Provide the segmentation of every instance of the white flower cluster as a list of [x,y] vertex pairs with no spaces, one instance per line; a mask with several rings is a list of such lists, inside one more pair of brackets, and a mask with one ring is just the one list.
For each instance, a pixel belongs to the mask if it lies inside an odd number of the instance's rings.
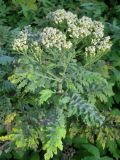
[[86,37],[92,33],[86,28],[82,26],[83,27],[80,27],[74,24],[70,23],[68,25],[68,30],[67,31],[69,32],[69,36],[73,38],[81,38],[79,37],[83,38]]
[[92,21],[92,19],[86,16],[81,17],[83,18],[78,19],[76,15],[69,11],[68,12],[63,9],[59,9],[54,12],[50,12],[47,16],[47,18],[57,24],[59,24],[63,22],[65,20],[66,20],[68,27],[68,31],[70,35],[70,37],[77,38],[83,38],[91,34],[92,34],[94,38],[99,39],[97,38],[102,38],[104,35],[104,27],[102,23],[97,21]]
[[47,48],[54,47],[55,47],[59,49],[60,51],[63,47],[64,48],[68,49],[71,48],[72,44],[70,41],[66,41],[66,36],[59,30],[55,28],[51,27],[48,27],[44,28],[42,32],[40,34],[39,40],[41,44]]
[[23,52],[21,51],[26,51],[28,48],[28,44],[27,43],[31,28],[30,26],[26,26],[26,28],[25,26],[23,30],[18,32],[12,43],[12,46],[13,50]]
[[[67,35],[72,38],[79,38],[81,39],[86,37],[89,36],[89,40],[91,40],[90,46],[86,47],[85,50],[87,56],[88,54],[91,53],[94,55],[99,52],[101,51],[105,51],[111,47],[110,38],[111,37],[104,37],[104,26],[101,22],[93,20],[91,18],[84,16],[78,20],[77,15],[73,14],[72,12],[66,11],[63,9],[58,9],[58,10],[54,12],[50,12],[47,16],[47,18],[57,24],[59,24],[65,21],[66,21],[67,25],[66,31],[67,29]],[[45,48],[49,48],[54,47],[59,49],[60,50],[65,49],[69,49],[72,47],[72,43],[69,41],[67,41],[67,38],[65,34],[64,34],[58,29],[52,27],[48,27],[44,28],[42,32],[36,31],[38,32],[32,32],[32,30],[30,26],[26,26],[22,31],[20,31],[14,40],[13,47],[14,50],[21,51],[26,51],[28,48],[29,43],[31,46],[36,42],[34,46],[39,48],[41,45],[45,47]]]
[[95,39],[99,39],[103,37],[104,35],[104,26],[101,22],[97,21],[93,21],[93,25],[94,23],[93,28],[93,35]]
[[92,55],[96,55],[98,51],[99,52],[105,52],[105,51],[110,49],[112,44],[111,44],[109,35],[108,37],[104,37],[102,40],[97,43],[93,43],[95,44],[91,46],[85,48],[86,54],[86,55],[91,54]]
[[17,37],[18,38],[15,38],[12,45],[13,49],[13,50],[20,51],[26,50],[28,48],[27,43],[27,34],[22,31],[20,31]]
[[92,19],[86,16],[81,17],[83,18],[78,19],[78,23],[79,27],[83,27],[89,29],[90,31],[93,27],[93,23]]
[[112,45],[110,41],[110,36],[106,36],[108,37],[104,37],[103,40],[98,43],[98,45],[96,45],[97,50],[99,51],[103,51],[103,52],[110,49]]
[[47,18],[48,19],[54,21],[54,23],[58,24],[63,22],[65,19],[67,22],[74,21],[77,19],[77,15],[73,14],[73,13],[68,11],[67,13],[64,9],[59,9],[54,12],[52,12],[48,13]]
[[31,27],[30,26],[26,26],[22,31],[17,32],[17,35],[16,35],[12,44],[12,47],[14,51],[24,52],[27,51],[29,45],[32,46],[36,46],[36,45],[33,45],[35,41],[35,44],[37,43],[37,44],[37,47],[39,43],[39,47],[40,49],[40,44],[41,44],[47,48],[54,47],[58,48],[60,51],[63,47],[64,48],[68,49],[71,48],[72,44],[71,42],[66,40],[66,35],[65,35],[59,30],[55,28],[49,27],[44,28],[42,32],[39,32],[39,31],[35,33],[31,31]]
[[90,35],[94,37],[93,38],[97,40],[103,37],[104,35],[104,26],[101,22],[97,21],[92,21],[92,19],[88,17],[84,16],[83,17],[79,19],[74,23],[75,22],[71,23],[68,23],[68,31],[70,34],[70,36],[74,38],[74,37],[77,38],[82,38],[86,37]]
[[87,52],[91,53],[95,53],[96,51],[96,46],[88,46],[90,47],[86,47],[85,50]]

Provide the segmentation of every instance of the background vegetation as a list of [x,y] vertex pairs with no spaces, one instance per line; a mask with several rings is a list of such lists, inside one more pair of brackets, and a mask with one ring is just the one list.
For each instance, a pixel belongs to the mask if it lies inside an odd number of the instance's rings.
[[[99,129],[99,135],[96,134],[98,129],[94,129],[83,125],[78,123],[77,121],[73,121],[72,126],[73,127],[69,126],[69,133],[63,142],[64,146],[62,151],[58,151],[58,154],[51,159],[56,160],[62,159],[67,160],[67,159],[74,160],[109,160],[120,159],[120,137],[118,133],[120,133],[120,110],[119,106],[120,102],[120,4],[119,0],[59,0],[7,0],[9,1],[0,0],[0,113],[1,111],[0,118],[1,119],[0,126],[0,136],[6,135],[11,129],[11,123],[14,118],[14,107],[17,109],[21,106],[21,102],[27,103],[28,100],[22,99],[23,97],[16,93],[16,85],[14,85],[7,79],[13,74],[13,70],[17,67],[17,58],[20,57],[10,52],[9,45],[12,40],[11,32],[18,27],[22,29],[24,26],[29,25],[40,28],[46,26],[47,22],[45,18],[48,13],[57,9],[65,9],[71,11],[81,17],[85,15],[95,20],[98,20],[104,23],[105,27],[105,32],[110,35],[112,40],[113,44],[111,51],[106,55],[105,55],[101,61],[93,66],[93,70],[100,73],[108,82],[113,84],[113,90],[114,94],[110,97],[108,102],[102,103],[98,103],[98,107],[103,114],[106,118],[106,125],[100,128]],[[44,151],[42,147],[41,143],[39,143],[39,147],[36,151],[29,149],[24,150],[22,149],[15,148],[11,142],[9,141],[4,142],[0,141],[0,160],[15,159],[22,160],[26,159],[31,160],[39,160],[44,159]],[[12,114],[6,120],[3,125],[3,120],[6,115]],[[33,116],[32,110],[29,116]],[[28,94],[27,97],[32,101]],[[29,109],[28,105],[25,110]],[[81,126],[79,130],[79,125]]]

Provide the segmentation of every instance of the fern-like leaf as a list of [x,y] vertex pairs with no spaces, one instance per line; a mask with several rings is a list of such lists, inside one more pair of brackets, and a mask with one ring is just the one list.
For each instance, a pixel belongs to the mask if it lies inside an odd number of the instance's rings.
[[13,61],[13,57],[8,56],[4,55],[0,55],[0,63],[1,65],[5,65],[9,64]]
[[65,123],[65,119],[64,115],[61,110],[59,110],[59,114],[56,118],[54,122],[50,123],[46,128],[45,137],[44,146],[43,144],[43,149],[46,150],[45,159],[46,160],[48,160],[53,157],[54,154],[57,154],[57,149],[63,150],[62,139],[63,137],[64,139],[66,134]]
[[[82,98],[80,94],[76,94],[76,93],[72,95],[69,105],[69,111],[75,110],[77,115],[79,116],[80,115],[83,120],[83,123],[84,121],[87,125],[92,126],[90,125],[94,126],[98,126],[102,125],[105,119],[104,116],[101,115],[94,105],[93,105],[89,103],[85,100]],[[68,112],[68,116],[72,116],[70,115],[73,114],[72,112]]]

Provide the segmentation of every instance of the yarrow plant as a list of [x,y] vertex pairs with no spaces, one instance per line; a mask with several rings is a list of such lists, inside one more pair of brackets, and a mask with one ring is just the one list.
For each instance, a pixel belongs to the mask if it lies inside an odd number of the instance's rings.
[[[8,134],[0,138],[3,141],[11,141],[16,147],[24,149],[30,148],[37,150],[40,141],[42,142],[43,148],[46,151],[45,156],[45,160],[49,160],[55,154],[57,154],[57,149],[63,150],[62,138],[64,139],[68,130],[68,119],[71,118],[75,121],[78,120],[82,125],[100,129],[99,128],[105,123],[105,116],[100,113],[97,107],[98,102],[106,102],[108,98],[113,94],[112,89],[112,84],[108,84],[107,80],[103,78],[101,74],[86,69],[86,64],[90,69],[111,47],[110,37],[104,37],[104,25],[100,22],[94,21],[90,18],[85,16],[79,19],[75,14],[66,11],[62,9],[54,12],[50,12],[47,16],[49,27],[47,26],[41,29],[35,29],[29,26],[20,31],[15,34],[15,31],[11,31],[12,43],[10,43],[13,53],[20,53],[17,67],[15,69],[14,74],[9,77],[9,79],[13,84],[17,85],[17,95],[20,99],[20,103],[13,106],[20,106],[14,108],[14,112],[7,116],[5,120],[5,125],[11,124],[11,129]],[[60,30],[62,24],[65,23],[64,28]],[[80,60],[77,58],[79,53]],[[8,116],[10,120],[8,121]]]

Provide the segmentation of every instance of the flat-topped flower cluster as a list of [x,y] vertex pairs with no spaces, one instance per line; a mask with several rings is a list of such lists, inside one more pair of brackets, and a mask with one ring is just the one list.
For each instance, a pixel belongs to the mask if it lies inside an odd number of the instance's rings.
[[[84,16],[81,18],[77,18],[77,15],[69,11],[68,12],[63,9],[59,9],[54,12],[52,12],[48,13],[47,18],[50,21],[57,25],[61,25],[65,22],[67,25],[67,27],[64,33],[58,29],[54,27],[46,27],[41,31],[37,31],[36,34],[38,45],[42,46],[47,49],[47,48],[51,48],[54,47],[60,50],[64,49],[68,49],[72,48],[73,44],[72,43],[72,39],[79,39],[81,40],[88,37],[92,40],[90,42],[86,47],[85,45],[84,51],[88,53],[89,54],[93,54],[94,55],[99,52],[109,50],[111,46],[110,37],[104,37],[104,26],[101,22],[93,20],[91,18]],[[31,31],[30,27],[25,27],[17,36],[14,40],[13,45],[13,49],[22,50],[24,50],[28,48],[27,42],[31,37],[31,43],[32,41],[33,43],[35,34]]]
[[19,52],[26,52],[28,48],[28,41],[33,39],[34,35],[32,32],[32,28],[29,24],[28,26],[25,26],[23,30],[16,30],[18,31],[14,30],[12,32],[12,41],[13,39],[12,45],[12,49]]
[[28,37],[28,33],[25,28],[24,30],[20,31],[19,32],[13,41],[12,46],[13,50],[20,51],[24,51],[28,49],[27,41]]
[[93,53],[100,52],[104,52],[108,49],[109,50],[110,49],[112,44],[110,42],[109,44],[110,38],[108,35],[107,37],[103,38],[103,40],[97,42],[96,40],[95,43],[93,39],[92,41],[93,45],[90,46],[85,48],[85,51],[88,53]]
[[64,48],[68,49],[71,48],[72,44],[71,42],[66,40],[66,38],[65,34],[64,34],[59,30],[55,28],[51,27],[48,27],[44,28],[42,32],[40,34],[39,40],[42,44],[43,45],[47,48],[54,47],[58,48],[60,51],[63,47]]
[[54,12],[50,12],[47,16],[48,19],[53,22],[57,24],[60,24],[66,21],[68,29],[67,27],[67,31],[68,31],[70,37],[73,38],[82,38],[80,39],[87,37],[87,36],[91,36],[92,37],[91,41],[91,45],[90,46],[85,48],[85,51],[88,52],[93,53],[97,51],[104,51],[108,49],[110,49],[111,46],[110,37],[104,37],[104,26],[101,22],[94,20],[91,19],[91,18],[84,16],[82,18],[78,19],[76,15],[70,12],[66,12],[64,9],[60,9]]
[[70,36],[74,38],[74,37],[76,38],[88,36],[88,35],[93,34],[95,38],[100,38],[104,36],[104,26],[101,22],[97,21],[92,21],[92,19],[88,17],[84,16],[78,20],[77,15],[76,15],[68,11],[67,13],[64,9],[60,9],[54,12],[50,12],[47,16],[47,18],[51,21],[52,21],[57,24],[60,24],[64,22],[65,20],[68,26],[68,29],[67,29],[70,34]]
[[69,11],[67,12],[63,9],[59,9],[54,12],[52,12],[48,13],[47,18],[47,19],[51,20],[57,24],[59,24],[66,20],[68,23],[69,21],[69,23],[77,20],[77,15],[76,15]]

